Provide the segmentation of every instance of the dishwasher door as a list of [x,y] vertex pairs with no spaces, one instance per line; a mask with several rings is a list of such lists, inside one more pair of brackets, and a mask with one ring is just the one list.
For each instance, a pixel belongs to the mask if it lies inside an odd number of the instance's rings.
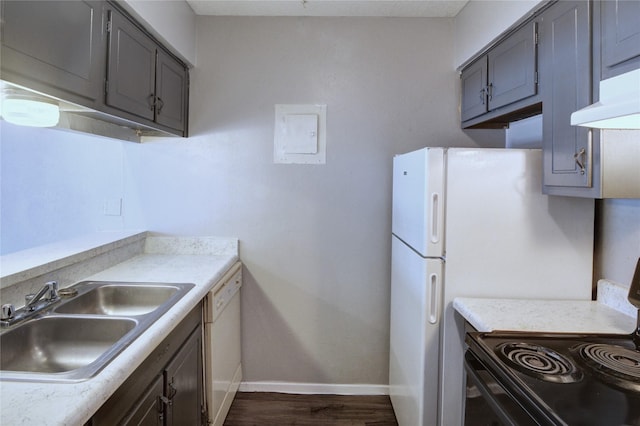
[[241,265],[238,261],[230,270],[208,294],[205,309],[205,325],[204,329],[205,337],[205,389],[207,401],[208,423],[218,426],[223,424],[239,386],[242,377],[241,358],[241,345],[240,288],[242,284]]

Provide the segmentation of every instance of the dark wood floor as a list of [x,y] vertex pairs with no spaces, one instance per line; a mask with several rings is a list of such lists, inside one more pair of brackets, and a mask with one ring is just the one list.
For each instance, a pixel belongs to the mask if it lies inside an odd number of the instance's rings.
[[283,426],[287,425],[306,426],[326,425],[337,426],[355,425],[364,426],[390,426],[398,425],[388,396],[307,395],[257,392],[238,392],[235,398],[223,426]]

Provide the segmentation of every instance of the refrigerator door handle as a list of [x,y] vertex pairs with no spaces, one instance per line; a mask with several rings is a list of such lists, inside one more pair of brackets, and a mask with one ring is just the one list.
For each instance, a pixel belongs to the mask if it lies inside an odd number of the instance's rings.
[[439,194],[435,192],[431,194],[431,214],[430,239],[433,244],[439,242],[439,233],[438,224],[439,218],[438,214],[439,210]]
[[438,274],[432,273],[429,277],[429,312],[428,319],[429,323],[434,324],[438,323],[439,313],[440,289],[438,277]]

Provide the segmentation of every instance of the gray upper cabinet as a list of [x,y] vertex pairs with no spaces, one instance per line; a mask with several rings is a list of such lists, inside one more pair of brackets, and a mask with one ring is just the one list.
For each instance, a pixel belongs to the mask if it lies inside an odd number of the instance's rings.
[[591,77],[589,71],[591,64],[591,47],[590,4],[584,1],[563,1],[555,4],[540,16],[540,36],[539,45],[542,83],[541,88],[543,103],[544,179],[545,190],[552,186],[591,187],[593,173],[591,129],[569,125],[571,113],[591,103]]
[[537,23],[532,21],[515,31],[463,70],[461,74],[461,119],[463,127],[469,127],[488,122],[495,118],[526,110],[529,116],[531,110],[530,106],[540,101],[533,96],[537,94]]
[[186,131],[188,76],[188,72],[185,66],[161,48],[139,27],[116,9],[111,9],[109,13],[108,71],[107,76],[106,105],[116,108],[126,115],[133,115],[155,123],[174,133],[182,133]]
[[[131,135],[172,135],[187,136],[189,78],[187,67],[167,50],[141,26],[115,1],[3,1],[0,5],[2,27],[0,77],[4,81],[86,108],[73,107],[65,126],[80,125],[79,131],[101,130],[105,125],[90,126],[86,120],[94,118],[116,124],[115,128],[131,128]],[[71,115],[84,116],[75,121]]]
[[491,50],[488,55],[488,84],[487,93],[489,110],[493,110],[537,94],[536,44],[536,38],[537,26],[536,22],[530,22]]
[[560,1],[555,3],[541,15],[540,41],[541,89],[543,100],[543,192],[553,195],[572,196],[595,198],[640,198],[640,187],[637,180],[640,156],[635,135],[617,131],[605,131],[570,125],[570,113],[589,105],[597,100],[600,80],[640,67],[640,1]]
[[131,114],[150,120],[154,120],[156,44],[128,19],[116,11],[111,9],[109,20],[110,24],[109,51],[106,98],[106,104]]
[[600,2],[601,60],[601,79],[606,79],[614,76],[640,67],[640,1],[634,0],[609,0]]
[[486,90],[487,84],[487,57],[483,56],[468,67],[464,69],[461,75],[461,90],[462,94],[461,103],[461,118],[463,122],[471,119],[486,113],[488,109],[487,104]]
[[104,3],[97,1],[2,1],[2,25],[1,78],[6,81],[30,88],[59,98],[90,107],[102,102],[106,55],[104,53],[103,9]]
[[189,86],[188,81],[188,74],[182,64],[162,50],[157,50],[156,75],[156,115],[155,119],[157,123],[181,131],[186,129],[187,107],[188,95],[187,90]]

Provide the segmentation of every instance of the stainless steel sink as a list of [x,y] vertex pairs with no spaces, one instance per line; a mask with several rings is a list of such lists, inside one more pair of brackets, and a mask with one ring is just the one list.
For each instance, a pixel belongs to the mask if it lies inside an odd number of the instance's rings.
[[102,285],[94,283],[87,283],[84,287],[85,291],[54,310],[59,313],[131,316],[143,315],[153,311],[165,303],[180,290],[180,287],[173,285],[118,283]]
[[100,282],[89,281],[76,284],[73,289],[77,290],[77,295],[63,299],[30,319],[2,330],[0,337],[0,380],[29,381],[83,381],[93,376],[103,368],[187,293],[195,285],[191,284],[115,282]]
[[0,357],[0,366],[2,370],[38,373],[63,373],[87,367],[98,361],[124,336],[136,327],[137,321],[132,319],[114,318],[102,318],[58,316],[45,316],[25,323],[9,331],[1,336]]

